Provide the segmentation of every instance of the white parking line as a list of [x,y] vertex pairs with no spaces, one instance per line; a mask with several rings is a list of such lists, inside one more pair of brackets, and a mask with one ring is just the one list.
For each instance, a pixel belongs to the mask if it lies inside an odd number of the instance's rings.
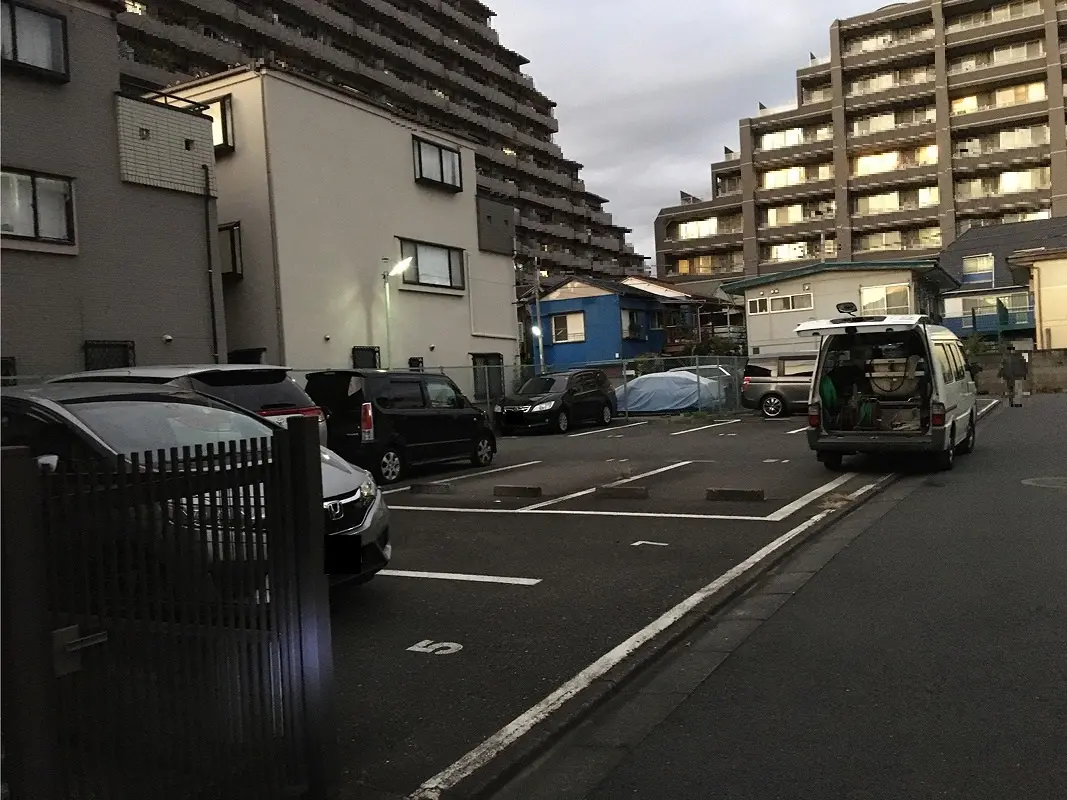
[[820,497],[832,491],[855,477],[856,473],[845,473],[832,481],[808,493],[768,515],[765,519],[776,522],[783,520]]
[[791,435],[807,431],[809,426],[805,426],[801,428],[786,432],[788,436]]
[[648,424],[647,420],[624,425],[602,428],[568,435],[568,438],[573,438],[601,433],[610,432],[627,428]]
[[603,655],[455,762],[425,782],[410,796],[411,800],[430,800],[437,798],[484,765],[547,718],[575,696],[654,638],[674,625],[716,593],[746,575],[750,569],[778,556],[792,540],[829,515],[830,511],[823,511],[798,525],[727,571]]
[[[516,469],[543,463],[539,460],[505,466],[441,479],[430,482],[436,484],[443,484],[482,476]],[[409,490],[411,486],[405,486],[382,491],[382,494],[387,495]]]
[[737,423],[741,421],[740,419],[734,419],[729,421],[719,422],[699,427],[684,430],[671,433],[669,435],[674,436],[686,434],[726,425]]
[[[658,474],[694,463],[690,461],[682,461],[673,464],[609,483],[604,485],[611,487],[618,486],[643,478]],[[521,512],[529,512],[572,499],[594,493],[597,487],[593,487],[567,495],[538,503],[518,509]]]
[[401,570],[382,569],[376,574],[387,576],[434,579],[474,582],[533,586],[539,584],[542,579],[523,578],[486,575]]

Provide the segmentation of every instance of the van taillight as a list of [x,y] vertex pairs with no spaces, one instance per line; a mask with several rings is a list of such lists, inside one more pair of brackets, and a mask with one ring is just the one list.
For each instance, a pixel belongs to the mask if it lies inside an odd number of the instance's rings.
[[814,428],[818,429],[821,425],[821,410],[819,404],[810,404],[808,410],[808,426]]
[[372,442],[374,439],[374,429],[373,408],[371,403],[363,403],[361,410],[361,440],[364,442]]
[[323,410],[316,406],[302,408],[290,408],[261,410],[259,414],[265,417],[288,416],[303,416],[314,417],[318,419],[320,423],[325,422],[325,414]]
[[931,405],[931,426],[936,427],[943,427],[946,423],[946,406],[942,403],[936,402]]

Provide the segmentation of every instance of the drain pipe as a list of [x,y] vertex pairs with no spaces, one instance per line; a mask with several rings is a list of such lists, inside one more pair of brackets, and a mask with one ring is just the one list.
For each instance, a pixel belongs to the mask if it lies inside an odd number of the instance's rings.
[[210,166],[205,163],[202,167],[204,174],[204,220],[207,254],[207,269],[212,345],[212,354],[214,363],[220,363],[215,291],[214,284],[214,264],[212,244],[212,227],[210,209],[211,196],[210,187]]

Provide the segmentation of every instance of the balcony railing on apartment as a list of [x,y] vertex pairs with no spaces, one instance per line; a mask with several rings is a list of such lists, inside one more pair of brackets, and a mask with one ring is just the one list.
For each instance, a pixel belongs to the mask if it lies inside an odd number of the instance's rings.
[[939,203],[934,203],[922,204],[918,202],[903,202],[892,208],[884,208],[870,209],[863,211],[856,209],[852,211],[852,216],[857,217],[866,217],[903,212],[918,211],[926,209],[931,209],[934,214],[939,207]]
[[1042,15],[1043,11],[1041,4],[1038,0],[1031,0],[1030,2],[1018,3],[1010,3],[981,12],[965,15],[954,20],[946,25],[946,33],[952,33],[1023,18]]
[[790,111],[797,110],[798,106],[796,102],[792,102],[772,107],[761,107],[756,115],[761,117]]
[[843,51],[843,55],[850,56],[876,52],[901,45],[934,39],[935,31],[931,26],[921,28],[913,28],[886,32],[878,38],[868,36],[855,39],[847,43]]
[[999,330],[1008,331],[1031,328],[1035,327],[1035,319],[1033,305],[1023,309],[1009,309],[1007,322],[1002,324],[996,310],[992,308],[988,309],[976,310],[973,319],[970,311],[960,316],[944,317],[943,324],[955,333],[967,335],[974,333],[985,334],[995,333]]

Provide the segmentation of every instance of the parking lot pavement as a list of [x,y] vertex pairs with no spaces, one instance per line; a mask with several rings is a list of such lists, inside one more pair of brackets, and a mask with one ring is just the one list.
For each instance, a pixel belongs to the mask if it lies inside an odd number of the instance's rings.
[[[333,632],[345,800],[375,800],[405,796],[632,634],[829,503],[872,484],[886,472],[883,464],[857,465],[853,472],[837,475],[817,465],[802,436],[788,434],[796,425],[649,422],[629,427],[622,421],[608,429],[584,429],[585,436],[533,436],[501,440],[499,458],[489,470],[429,471],[420,480],[452,483],[451,495],[417,494],[392,486],[394,558],[389,571],[363,587],[340,587],[333,596]],[[705,489],[717,486],[765,489],[764,501],[724,502],[704,500]],[[605,499],[595,492],[598,484],[647,485],[646,499]],[[492,490],[497,484],[540,485],[541,498],[496,497]]]

